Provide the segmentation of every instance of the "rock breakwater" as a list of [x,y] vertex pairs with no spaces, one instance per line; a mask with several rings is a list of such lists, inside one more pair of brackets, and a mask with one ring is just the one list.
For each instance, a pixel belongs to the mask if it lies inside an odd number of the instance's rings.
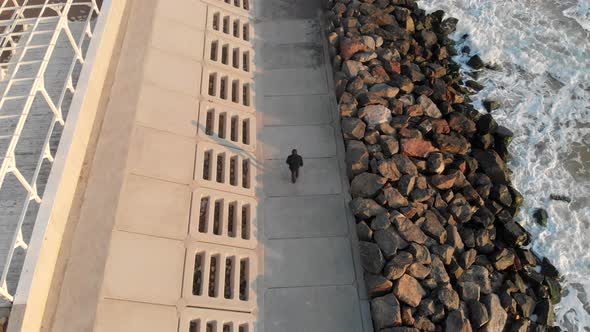
[[[463,78],[456,63],[451,58],[455,53],[454,42],[447,36],[455,30],[457,20],[438,11],[427,15],[413,0],[332,0],[329,5],[329,41],[344,139],[346,143],[346,158],[353,199],[350,206],[357,221],[357,232],[360,242],[361,263],[364,269],[375,331],[556,331],[553,306],[560,301],[559,273],[548,260],[539,258],[527,247],[531,235],[513,219],[524,198],[511,185],[505,161],[512,133],[509,129],[498,125],[491,114],[480,114],[469,102],[469,96],[482,88],[475,80]],[[475,55],[468,63],[474,70],[485,70],[486,64]]]

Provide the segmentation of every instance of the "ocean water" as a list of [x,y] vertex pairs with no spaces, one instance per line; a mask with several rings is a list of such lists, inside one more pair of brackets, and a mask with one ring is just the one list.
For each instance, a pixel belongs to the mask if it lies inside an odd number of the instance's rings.
[[[525,197],[524,206],[517,218],[533,235],[532,247],[537,254],[548,257],[563,274],[564,297],[556,309],[556,323],[566,331],[590,331],[590,88],[590,0],[421,0],[420,6],[430,12],[439,9],[460,20],[454,37],[458,42],[459,51],[464,46],[471,47],[471,55],[479,54],[485,62],[493,64],[498,68],[481,73],[478,79],[486,88],[472,98],[483,113],[482,100],[493,99],[500,101],[503,107],[493,112],[498,122],[514,131],[515,137],[510,147],[511,157],[509,164],[514,185]],[[545,208],[550,216],[547,228],[537,225],[531,215],[536,208]],[[572,199],[571,203],[550,200],[549,194],[569,195]],[[469,57],[461,55],[455,58],[463,64]],[[462,39],[464,34],[470,35],[467,39]]]

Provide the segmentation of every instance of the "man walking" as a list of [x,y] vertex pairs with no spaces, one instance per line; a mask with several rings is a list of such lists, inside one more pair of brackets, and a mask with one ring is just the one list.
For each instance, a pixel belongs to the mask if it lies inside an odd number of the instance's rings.
[[292,183],[295,183],[298,177],[299,173],[299,168],[303,166],[303,160],[301,156],[297,154],[297,150],[293,148],[292,153],[292,154],[288,156],[286,162],[289,166],[289,168],[291,172]]

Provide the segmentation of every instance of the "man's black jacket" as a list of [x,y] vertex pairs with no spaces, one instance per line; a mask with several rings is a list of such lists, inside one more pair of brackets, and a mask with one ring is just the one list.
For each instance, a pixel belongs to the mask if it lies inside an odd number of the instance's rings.
[[297,169],[302,166],[303,166],[303,161],[301,156],[299,155],[295,155],[291,154],[293,155],[289,155],[286,161],[286,162],[289,166],[290,169]]

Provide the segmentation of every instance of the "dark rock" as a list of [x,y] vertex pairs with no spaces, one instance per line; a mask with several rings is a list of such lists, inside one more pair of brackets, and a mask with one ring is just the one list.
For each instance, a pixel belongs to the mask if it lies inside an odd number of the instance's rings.
[[349,117],[351,118],[344,118],[342,121],[342,130],[344,139],[353,139],[358,140],[362,139],[365,133],[366,126],[364,122],[357,118]]
[[371,222],[370,226],[373,231],[383,230],[391,227],[391,224],[389,218],[389,213],[388,215],[387,211],[376,216]]
[[493,134],[496,130],[499,127],[491,114],[485,114],[481,116],[480,116],[476,123],[478,132],[484,134],[490,133]]
[[489,321],[488,313],[486,308],[483,304],[476,300],[471,300],[467,302],[469,310],[469,316],[471,324],[474,328],[478,329]]
[[423,244],[429,239],[422,231],[419,227],[406,218],[398,218],[392,221],[396,226],[400,235],[408,242],[415,242],[419,244]]
[[383,268],[385,261],[381,252],[379,248],[376,244],[368,242],[364,242],[360,241],[359,244],[360,250],[361,264],[366,271],[370,273],[376,274],[380,273]]
[[533,216],[533,217],[538,224],[545,227],[548,223],[548,215],[545,209],[541,208],[538,208],[534,211]]
[[368,219],[372,217],[376,216],[387,211],[384,208],[371,199],[359,198],[355,198],[350,202],[350,206],[352,211],[355,216],[361,219]]
[[480,55],[474,55],[468,60],[467,64],[471,67],[477,70],[481,69],[485,67],[485,65],[483,61],[479,56]]
[[398,94],[400,89],[386,84],[374,84],[369,90],[369,91],[377,96],[385,98],[394,98]]
[[381,142],[380,142],[382,149],[386,156],[391,156],[397,153],[399,149],[399,145],[398,140],[391,136],[383,135],[381,137]]
[[415,176],[409,175],[406,175],[402,176],[397,185],[399,191],[402,195],[407,196],[411,193],[414,188],[416,181],[417,177]]
[[434,332],[436,331],[436,327],[434,323],[427,318],[423,316],[420,316],[416,318],[414,325],[417,328],[421,331]]
[[500,102],[499,102],[495,100],[484,100],[483,102],[483,106],[485,107],[488,112],[492,112],[492,111],[500,108],[501,106]]
[[468,249],[470,250],[465,251],[460,257],[458,261],[460,265],[463,269],[469,269],[471,266],[475,261],[477,255],[477,251],[473,249]]
[[481,293],[485,294],[489,294],[492,292],[490,279],[489,276],[489,271],[485,268],[481,266],[477,265],[473,265],[468,269],[466,269],[459,280],[459,282],[473,282],[477,284],[480,288]]
[[447,265],[451,264],[454,252],[454,248],[448,245],[432,245],[430,248],[431,253],[438,256],[442,261],[445,265]]
[[432,189],[424,189],[414,188],[410,194],[411,199],[415,202],[423,202],[429,200],[436,192]]
[[370,297],[382,296],[390,292],[394,284],[389,280],[380,275],[366,274],[365,277],[365,281],[367,286],[367,290]]
[[521,293],[517,293],[512,296],[516,301],[517,303],[517,307],[521,315],[526,318],[530,318],[534,311],[535,306],[536,302],[533,298],[525,294]]
[[432,152],[438,151],[437,150],[430,141],[420,138],[401,138],[401,144],[402,152],[407,155],[413,157],[425,158]]
[[405,274],[396,282],[394,289],[394,293],[397,298],[401,301],[412,307],[416,307],[419,305],[422,298],[426,293],[418,281],[409,275]]
[[449,276],[442,261],[437,256],[433,256],[435,257],[432,257],[431,270],[430,277],[434,279],[437,284],[445,284],[449,282],[450,280]]
[[456,154],[466,154],[470,148],[470,144],[463,136],[458,134],[452,131],[450,135],[436,135],[436,143],[441,151]]
[[387,179],[378,175],[372,173],[364,172],[354,177],[351,183],[351,193],[352,197],[362,197],[366,198],[370,197],[374,197],[377,193],[384,185],[387,181]]
[[457,173],[459,172],[452,172],[452,173],[445,175],[441,174],[433,175],[430,179],[430,183],[436,188],[440,190],[446,190],[450,189],[454,186],[459,174]]
[[504,206],[509,208],[512,204],[512,196],[507,186],[502,184],[500,184],[493,187],[490,193],[490,197],[500,203]]
[[494,261],[494,267],[498,270],[503,271],[501,270],[505,270],[510,267],[514,264],[515,256],[515,255],[512,250],[510,250],[506,248],[505,248],[495,254],[493,259]]
[[427,235],[433,238],[442,244],[446,242],[447,238],[447,232],[439,221],[437,216],[430,210],[425,213],[425,220],[423,224],[422,222],[421,228]]
[[559,303],[561,300],[561,293],[562,289],[557,280],[551,277],[545,275],[545,279],[544,284],[548,287],[550,298],[552,303],[555,304]]
[[390,280],[396,280],[402,277],[406,273],[406,269],[412,264],[413,260],[413,256],[408,252],[402,251],[391,260],[386,265],[383,272],[385,277]]
[[511,321],[507,330],[507,332],[525,332],[529,331],[530,321],[526,319],[522,319],[520,320],[515,320]]
[[476,123],[471,120],[464,115],[458,112],[450,113],[449,121],[448,122],[451,129],[459,133],[464,134],[471,135],[476,132]]
[[458,310],[454,310],[449,313],[446,319],[445,324],[445,331],[469,332],[473,331],[469,320],[465,318],[463,314]]
[[493,332],[502,331],[506,324],[508,314],[504,310],[504,309],[501,305],[498,296],[495,294],[491,294],[483,297],[482,302],[485,306],[488,313],[489,319],[488,323],[483,326],[480,331],[485,332]]
[[415,175],[419,174],[415,164],[406,156],[402,154],[397,154],[393,156],[392,157],[392,161],[393,159],[399,171],[403,173],[404,174]]
[[548,326],[552,326],[555,320],[555,315],[553,305],[549,299],[540,299],[537,303],[535,308],[534,313],[537,317],[536,321],[540,324]]
[[481,169],[487,174],[494,183],[501,184],[506,184],[508,177],[506,170],[505,165],[503,161],[495,151],[491,150],[484,150],[474,149],[472,152],[474,156],[477,160],[479,164]]
[[356,53],[361,51],[365,51],[367,48],[363,42],[361,38],[344,38],[340,43],[340,55],[344,60],[348,60]]
[[426,30],[422,30],[420,35],[424,46],[428,48],[436,44],[438,40],[436,35],[434,32]]
[[378,162],[377,170],[382,176],[390,180],[395,181],[399,180],[401,176],[401,174],[397,167],[397,166],[394,160],[389,159],[387,160],[382,160]]
[[430,267],[421,263],[416,262],[412,264],[407,268],[406,273],[407,273],[413,277],[420,280],[425,278],[429,275],[431,271]]
[[392,208],[398,208],[406,206],[408,206],[409,202],[408,201],[405,197],[401,195],[397,189],[390,187],[388,187],[383,190],[383,197],[386,203],[385,203],[387,207]]
[[476,91],[480,91],[484,89],[484,86],[477,82],[473,80],[469,80],[467,81],[466,82],[466,86]]
[[407,249],[407,251],[411,253],[413,256],[415,261],[424,264],[428,265],[431,264],[431,257],[429,252],[427,248],[426,247],[415,243],[411,243]]
[[427,168],[428,172],[437,174],[441,174],[444,170],[445,169],[445,165],[444,161],[443,154],[438,152],[433,152],[428,155],[427,162]]
[[480,288],[478,284],[474,282],[460,282],[457,284],[459,292],[460,299],[467,302],[470,301],[479,301],[480,297]]
[[369,226],[364,222],[359,222],[361,223],[356,224],[356,229],[359,240],[364,241],[371,241],[372,239],[373,232]]
[[495,219],[494,214],[489,211],[486,207],[480,207],[473,216],[472,219],[475,222],[481,225],[485,228],[486,228],[493,224]]
[[571,203],[571,198],[565,195],[550,194],[550,198],[551,200],[562,201],[569,203]]
[[371,313],[373,321],[374,326],[376,330],[381,331],[385,328],[399,326],[402,322],[401,320],[400,305],[396,297],[392,294],[388,294],[388,295],[371,300]]
[[510,221],[498,226],[501,226],[497,228],[501,231],[503,240],[512,245],[517,246],[521,246],[526,244],[529,242],[530,238],[529,234],[525,231],[523,227],[514,221]]
[[453,249],[454,247],[456,252],[462,252],[464,248],[464,244],[461,238],[457,228],[455,225],[447,225],[446,227],[447,239],[446,243],[453,247]]
[[413,326],[415,321],[413,314],[414,309],[411,307],[404,305],[402,305],[401,311],[402,319],[402,323],[405,325],[409,326]]
[[421,95],[417,100],[418,104],[423,107],[424,113],[424,114],[432,118],[433,118],[437,119],[442,117],[442,113],[441,112],[437,106],[431,99],[424,95]]
[[348,142],[348,146],[346,152],[346,161],[348,170],[351,175],[359,174],[368,170],[369,158],[368,150],[363,142],[352,140]]
[[553,278],[558,278],[559,276],[559,272],[555,266],[545,257],[542,259],[541,268],[541,273],[546,276]]
[[381,250],[383,255],[388,259],[390,259],[395,256],[398,251],[407,247],[408,243],[391,227],[383,230],[375,231],[374,236],[375,241]]
[[446,288],[442,288],[438,290],[437,295],[438,300],[444,305],[446,309],[451,311],[453,310],[457,310],[459,307],[459,297],[457,293],[452,289]]

